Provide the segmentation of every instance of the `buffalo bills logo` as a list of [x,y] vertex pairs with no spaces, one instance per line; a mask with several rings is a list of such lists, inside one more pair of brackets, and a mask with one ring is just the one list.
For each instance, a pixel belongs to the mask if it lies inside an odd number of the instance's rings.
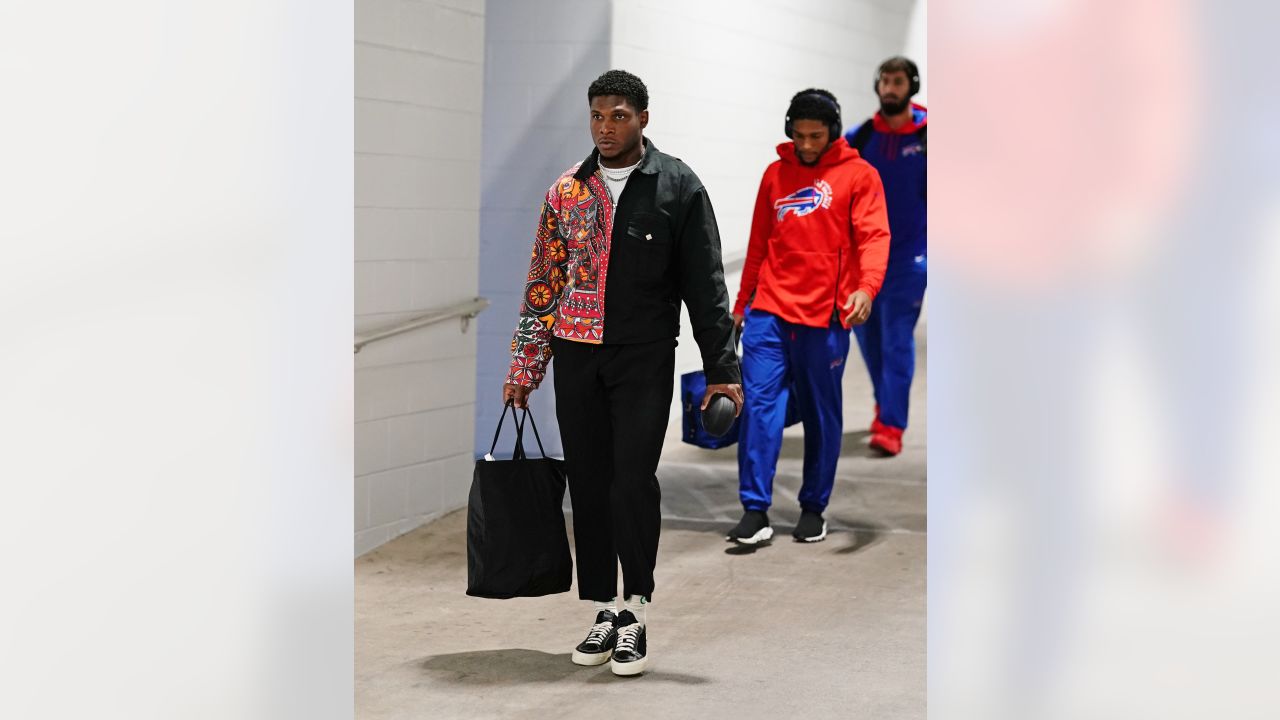
[[800,189],[776,201],[773,205],[777,211],[777,220],[780,221],[790,212],[799,217],[807,215],[821,208],[828,208],[832,200],[832,190],[830,185],[822,180],[817,180],[814,185]]

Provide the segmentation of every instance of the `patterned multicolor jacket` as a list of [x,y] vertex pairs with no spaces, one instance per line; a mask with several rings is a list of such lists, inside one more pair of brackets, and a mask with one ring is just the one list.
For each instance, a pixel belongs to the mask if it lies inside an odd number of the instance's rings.
[[[677,159],[662,153],[645,138],[645,154],[615,208],[608,189],[598,172],[597,152],[563,173],[547,191],[538,225],[518,323],[511,346],[512,360],[506,382],[535,388],[541,383],[552,354],[552,338],[595,344],[641,343],[679,336],[679,300],[688,305],[694,336],[700,347],[709,383],[741,382],[733,341],[733,326],[722,271],[718,231],[705,189],[690,169]],[[608,315],[609,332],[606,336],[606,291],[615,308]]]

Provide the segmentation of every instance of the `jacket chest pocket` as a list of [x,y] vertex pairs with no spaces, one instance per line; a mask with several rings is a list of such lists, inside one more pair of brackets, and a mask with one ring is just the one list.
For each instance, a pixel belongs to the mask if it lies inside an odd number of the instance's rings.
[[657,213],[639,212],[632,215],[629,219],[626,236],[629,248],[636,258],[636,264],[639,275],[645,279],[658,280],[666,275],[671,259],[673,242],[669,225],[665,217]]

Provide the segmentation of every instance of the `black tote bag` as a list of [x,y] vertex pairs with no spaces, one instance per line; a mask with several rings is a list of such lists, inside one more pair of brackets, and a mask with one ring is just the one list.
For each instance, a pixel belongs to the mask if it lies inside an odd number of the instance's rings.
[[[566,485],[564,461],[546,457],[534,420],[526,411],[517,423],[514,409],[509,402],[500,418],[488,458],[493,455],[508,409],[512,410],[513,423],[516,427],[516,444],[511,460],[480,460],[476,462],[468,503],[467,541],[468,545],[468,595],[489,598],[535,597],[568,591],[571,587],[572,565],[562,507]],[[542,458],[527,458],[523,446],[523,428],[526,418],[533,428]]]

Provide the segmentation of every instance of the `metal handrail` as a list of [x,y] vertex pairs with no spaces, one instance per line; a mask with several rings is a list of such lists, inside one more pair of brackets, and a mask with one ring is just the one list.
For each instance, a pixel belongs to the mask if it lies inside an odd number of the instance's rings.
[[476,297],[471,300],[431,311],[423,315],[373,332],[355,335],[354,353],[358,353],[362,348],[370,343],[454,318],[461,318],[463,333],[467,330],[470,321],[490,305],[488,298]]
[[[365,346],[373,342],[394,336],[456,317],[461,318],[464,333],[471,320],[490,305],[488,298],[479,297],[445,308],[438,309],[399,324],[369,333],[355,336],[354,352],[358,353]],[[724,256],[722,260],[723,269],[726,273],[741,269],[745,262],[746,252],[735,252]]]

